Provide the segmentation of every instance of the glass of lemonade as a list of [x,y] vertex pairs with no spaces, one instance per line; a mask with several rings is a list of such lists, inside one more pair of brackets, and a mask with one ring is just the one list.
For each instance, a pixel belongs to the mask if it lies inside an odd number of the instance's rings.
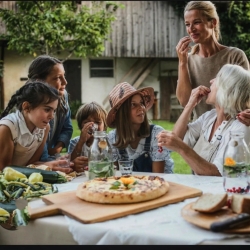
[[240,165],[241,164],[238,164],[234,166],[228,166],[224,165],[223,174],[224,175],[223,184],[225,192],[230,193],[232,193],[245,194],[250,192],[250,184],[248,178],[249,178],[248,174],[249,170],[247,169],[250,167],[244,164]]
[[250,184],[249,179],[250,167],[249,169],[250,163],[250,152],[246,143],[244,139],[244,133],[242,132],[230,131],[230,140],[228,144],[224,155],[223,176],[223,185],[225,192],[231,194],[235,193],[240,194],[245,194],[250,193]]
[[112,151],[108,141],[107,134],[105,131],[95,131],[94,134],[94,140],[91,146],[89,154],[89,160],[88,164],[89,170],[89,180],[91,180],[95,178],[101,178],[113,176],[115,175],[114,169],[114,165],[112,159]]

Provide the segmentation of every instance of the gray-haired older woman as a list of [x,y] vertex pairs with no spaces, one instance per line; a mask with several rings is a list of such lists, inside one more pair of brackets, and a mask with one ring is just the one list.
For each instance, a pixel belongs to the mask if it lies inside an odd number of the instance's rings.
[[[237,65],[226,64],[221,68],[216,77],[210,81],[210,89],[204,86],[200,86],[192,90],[190,98],[181,115],[176,123],[172,132],[168,131],[161,131],[157,136],[159,146],[164,146],[179,153],[197,175],[218,176],[222,176],[223,170],[223,155],[230,138],[229,131],[244,131],[246,144],[250,143],[250,128],[243,124],[236,118],[239,113],[244,110],[250,108],[250,72]],[[189,123],[190,116],[193,110],[203,97],[206,97],[206,103],[214,106],[215,108],[206,112],[193,122]]]

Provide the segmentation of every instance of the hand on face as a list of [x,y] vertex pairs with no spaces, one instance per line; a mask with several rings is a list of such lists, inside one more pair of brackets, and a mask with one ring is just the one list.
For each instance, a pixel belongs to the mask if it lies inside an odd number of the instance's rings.
[[198,104],[199,104],[203,97],[207,96],[210,92],[211,91],[210,88],[204,86],[200,86],[192,90],[187,106],[194,107]]
[[181,38],[176,47],[176,51],[179,59],[182,63],[187,63],[188,51],[189,51],[191,47],[189,45],[190,41],[191,43],[192,41],[189,36],[184,36],[186,37]]
[[82,128],[80,136],[80,140],[84,143],[90,139],[92,136],[93,138],[93,133],[92,128],[94,124],[94,122],[88,122],[84,124]]

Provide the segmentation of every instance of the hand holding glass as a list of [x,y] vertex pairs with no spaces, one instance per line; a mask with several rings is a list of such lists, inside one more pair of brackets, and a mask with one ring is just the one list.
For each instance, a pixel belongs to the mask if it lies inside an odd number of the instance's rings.
[[61,163],[57,165],[60,167],[66,167],[64,168],[70,167],[70,164],[71,154],[67,154],[69,153],[63,155],[59,154],[56,154],[56,160],[63,160],[68,161],[64,164]]

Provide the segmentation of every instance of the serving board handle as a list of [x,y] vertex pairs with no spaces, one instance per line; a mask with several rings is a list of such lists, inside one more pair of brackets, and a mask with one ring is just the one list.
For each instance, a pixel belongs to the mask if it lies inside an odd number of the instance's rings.
[[48,205],[44,207],[38,208],[32,208],[28,207],[28,211],[30,216],[30,219],[34,219],[49,216],[56,215],[60,213],[60,209],[58,208],[58,204],[51,204],[53,205]]

